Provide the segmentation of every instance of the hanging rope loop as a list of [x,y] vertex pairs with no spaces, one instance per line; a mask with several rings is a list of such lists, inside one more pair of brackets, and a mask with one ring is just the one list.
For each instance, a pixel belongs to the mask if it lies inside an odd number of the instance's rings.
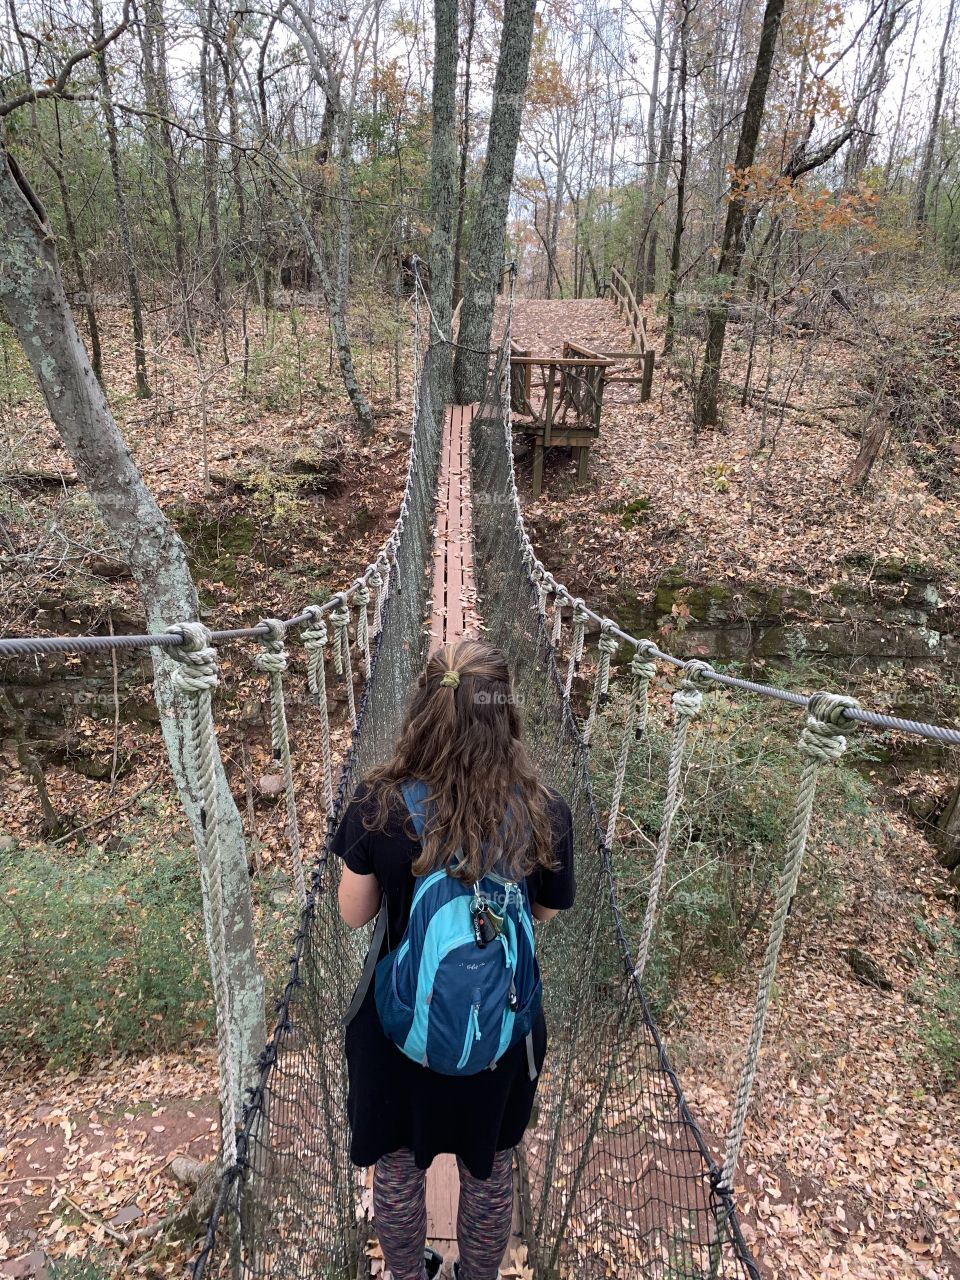
[[324,661],[324,654],[328,636],[328,630],[323,613],[319,606],[311,605],[304,611],[309,614],[310,623],[301,633],[307,656],[307,673],[308,689],[320,715],[320,735],[324,798],[327,815],[333,812],[333,771]]
[[356,631],[356,642],[358,647],[363,655],[364,669],[365,674],[369,677],[370,669],[370,631],[368,610],[372,594],[364,581],[353,592],[353,600],[358,609]]
[[598,642],[599,660],[589,712],[583,733],[584,742],[589,745],[592,735],[593,728],[599,709],[606,705],[609,695],[610,662],[618,647],[618,640],[613,633],[614,623],[606,618],[601,624],[601,632]]
[[633,712],[633,725],[628,725],[625,734],[625,740],[631,732],[635,741],[640,741],[646,733],[649,711],[649,684],[657,675],[657,663],[655,658],[656,646],[650,641],[641,639],[631,660],[630,669],[633,682],[631,701]]
[[337,598],[340,603],[329,613],[334,629],[333,655],[336,674],[343,677],[346,688],[348,708],[351,726],[356,729],[357,720],[350,655],[349,627],[350,619],[350,609],[345,595],[341,592]]
[[374,615],[370,630],[371,636],[374,637],[379,634],[382,624],[383,593],[384,579],[379,566],[379,557],[377,562],[369,572],[368,581],[374,592]]
[[726,1191],[732,1188],[745,1128],[749,1103],[757,1071],[765,1023],[771,1000],[779,952],[784,937],[791,904],[796,893],[810,829],[820,766],[837,762],[847,746],[844,731],[852,723],[846,712],[859,706],[858,701],[850,696],[819,692],[808,698],[808,715],[798,743],[804,762],[778,888],[764,962],[760,973],[752,1023],[726,1143],[721,1184]]
[[328,630],[324,616],[320,606],[310,605],[303,610],[310,616],[310,623],[301,630],[301,637],[307,656],[307,669],[308,687],[312,695],[318,695],[318,678],[324,659],[324,652],[328,639]]
[[263,640],[264,649],[256,655],[255,664],[258,669],[268,675],[280,675],[287,670],[287,655],[284,643],[286,630],[283,622],[275,618],[268,618],[261,621],[260,626],[267,628],[267,633]]
[[201,622],[189,621],[169,626],[166,633],[180,636],[182,643],[168,652],[177,664],[172,675],[175,687],[188,697],[185,744],[198,792],[199,812],[195,835],[204,908],[204,923],[216,1012],[218,1073],[221,1113],[221,1157],[225,1167],[234,1166],[237,1156],[237,1082],[234,1070],[235,1040],[227,957],[226,924],[221,855],[220,802],[217,775],[217,744],[212,712],[212,694],[217,685],[217,655],[210,643],[210,632]]
[[641,640],[631,660],[630,667],[631,674],[635,679],[648,683],[656,677],[657,671],[657,664],[656,659],[652,654],[650,649],[656,649],[650,641]]
[[329,618],[334,629],[333,648],[333,657],[335,673],[342,676],[344,672],[344,660],[349,656],[349,646],[348,631],[350,619],[350,612],[345,596],[341,593],[337,598],[338,604],[330,611]]
[[565,697],[569,698],[571,692],[574,675],[579,669],[584,647],[586,625],[589,617],[583,598],[578,597],[571,600],[572,610],[572,621],[573,627],[571,641],[571,647],[564,689]]

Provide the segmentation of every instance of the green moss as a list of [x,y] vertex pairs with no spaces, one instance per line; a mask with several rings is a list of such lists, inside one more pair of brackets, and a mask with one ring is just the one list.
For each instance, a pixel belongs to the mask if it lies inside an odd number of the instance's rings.
[[251,555],[259,535],[259,524],[252,516],[240,514],[225,514],[210,515],[201,510],[189,509],[172,513],[179,532],[187,547],[191,571],[198,580],[221,582],[227,586],[236,586],[240,577],[240,560]]
[[633,529],[649,515],[651,508],[651,500],[647,497],[639,497],[620,506],[621,526],[627,530]]

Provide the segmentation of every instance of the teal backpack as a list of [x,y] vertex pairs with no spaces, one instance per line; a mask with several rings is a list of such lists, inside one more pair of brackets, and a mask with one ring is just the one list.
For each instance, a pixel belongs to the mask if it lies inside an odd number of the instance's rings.
[[[386,908],[382,904],[361,981],[346,1020],[356,1012],[373,980],[379,1017],[386,1036],[414,1062],[444,1075],[469,1076],[494,1067],[510,1048],[525,1039],[530,1079],[537,1076],[531,1028],[542,1004],[542,985],[536,953],[531,905],[526,885],[491,872],[469,885],[443,868],[416,879],[408,925],[398,947],[377,961],[386,930]],[[418,837],[422,837],[426,819],[427,787],[422,781],[406,781],[401,788]]]

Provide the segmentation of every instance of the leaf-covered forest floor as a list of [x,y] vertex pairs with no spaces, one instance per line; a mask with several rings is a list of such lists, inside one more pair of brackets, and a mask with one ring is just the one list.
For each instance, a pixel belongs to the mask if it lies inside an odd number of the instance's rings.
[[[410,418],[407,316],[366,311],[372,342],[363,356],[364,320],[357,318],[359,376],[376,412],[374,437],[361,441],[330,356],[326,319],[318,310],[250,317],[251,355],[246,395],[242,385],[243,340],[238,322],[227,331],[231,364],[209,380],[206,449],[211,482],[204,486],[204,442],[195,361],[175,336],[153,331],[153,399],[136,401],[126,315],[101,312],[110,405],[146,481],[185,537],[209,626],[250,625],[265,616],[288,616],[350,583],[384,541],[398,513],[406,471]],[[197,1051],[178,1051],[168,1043],[139,1063],[113,1061],[109,1037],[79,1070],[39,1069],[31,1045],[8,1044],[1,1064],[7,1093],[0,1125],[0,1275],[34,1275],[44,1258],[93,1258],[105,1274],[181,1275],[183,1246],[165,1252],[150,1238],[127,1250],[119,1238],[159,1220],[190,1196],[167,1169],[173,1155],[212,1156],[216,1069],[208,1036],[197,1029]],[[28,690],[29,731],[41,730],[51,700],[57,705],[45,750],[45,783],[63,828],[54,845],[45,844],[37,790],[19,767],[9,726],[0,756],[3,840],[15,848],[44,848],[65,867],[91,852],[127,860],[137,874],[149,872],[171,842],[190,845],[156,727],[150,717],[149,669],[145,663],[125,663],[118,672],[120,712],[116,720],[110,673],[68,660],[43,666],[54,682],[32,697],[33,663],[6,669],[3,680]],[[0,514],[0,629],[5,634],[141,631],[143,615],[134,585],[114,558],[107,535],[73,472],[8,331],[3,348]],[[264,686],[250,645],[221,648],[216,712],[229,775],[251,839],[260,955],[271,994],[277,990],[295,910]],[[315,857],[323,828],[317,711],[307,694],[301,649],[292,646],[287,694],[306,864]],[[334,686],[334,751],[346,746],[345,689]],[[4,1000],[26,1028],[31,1023],[31,992],[7,988]],[[399,337],[399,384],[393,333]]]
[[[933,851],[893,798],[884,833],[852,849],[819,849],[840,877],[832,915],[802,921],[785,948],[742,1165],[745,1229],[769,1278],[960,1277],[959,1094],[938,1083],[924,1053],[918,991],[934,964],[913,920],[938,921],[951,907]],[[799,409],[767,412],[765,448],[757,450],[764,410],[728,408],[722,430],[691,439],[688,390],[677,370],[657,369],[651,403],[640,406],[636,387],[609,387],[587,490],[573,488],[573,464],[558,450],[548,455],[543,498],[529,500],[530,459],[518,450],[520,492],[539,553],[562,581],[611,611],[652,591],[664,571],[680,567],[686,580],[800,584],[814,595],[884,559],[911,564],[934,576],[948,630],[956,610],[960,521],[953,497],[933,494],[895,444],[865,494],[851,495],[842,482],[854,454],[862,353],[841,319],[835,332],[813,339],[775,339],[780,380],[771,393]],[[156,338],[152,356],[156,396],[135,401],[125,316],[104,316],[111,401],[145,478],[188,539],[209,623],[232,625],[289,613],[352,580],[394,523],[406,462],[409,386],[402,338],[399,394],[393,341],[400,318],[367,312],[371,338],[360,370],[379,415],[373,440],[359,441],[330,360],[326,326],[319,313],[255,318],[248,392],[243,395],[240,327],[228,331],[232,363],[209,382],[207,436],[210,484],[205,493],[196,364],[176,338]],[[25,1255],[100,1256],[119,1274],[179,1274],[183,1258],[124,1251],[115,1236],[156,1220],[187,1195],[165,1170],[173,1153],[211,1153],[213,1059],[206,1047],[187,1054],[162,1046],[139,1063],[90,1063],[77,1075],[9,1058],[0,1142],[0,1274],[27,1274]],[[115,560],[6,333],[2,441],[2,631],[138,629],[136,593]],[[79,699],[63,707],[45,778],[66,835],[50,854],[69,861],[91,845],[127,844],[147,864],[165,836],[186,840],[153,724],[127,711],[149,700],[145,668],[122,669],[121,690],[131,698],[115,726],[113,700]],[[255,834],[259,915],[265,959],[293,916],[262,684],[248,649],[224,649],[218,710],[235,794]],[[748,1023],[758,956],[751,950],[740,973],[688,971],[666,1030],[686,1089],[712,1143],[723,1136]],[[625,349],[627,333],[608,302],[517,304],[515,336],[522,346],[559,351],[563,338]],[[8,739],[0,753],[3,835],[25,847],[43,839],[36,789],[18,767]],[[295,749],[303,830],[320,833],[319,758]],[[289,681],[294,745],[310,744],[315,724],[297,657]],[[842,956],[858,945],[882,964],[894,987],[885,993],[858,983]],[[727,384],[737,384],[748,354],[733,329]],[[872,705],[896,701],[901,671],[882,675]],[[683,611],[664,620],[663,647],[683,638]],[[946,679],[928,664],[909,675],[916,689]],[[918,769],[898,775],[904,796],[923,787]],[[648,307],[650,329],[659,345],[660,321]]]

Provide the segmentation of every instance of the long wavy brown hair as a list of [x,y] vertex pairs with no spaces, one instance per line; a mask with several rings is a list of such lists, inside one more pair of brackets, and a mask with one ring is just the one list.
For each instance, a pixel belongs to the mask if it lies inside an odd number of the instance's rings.
[[[424,831],[422,852],[413,865],[414,875],[424,875],[461,858],[453,874],[470,883],[496,868],[518,879],[530,874],[537,866],[554,867],[548,797],[522,739],[521,724],[508,663],[499,648],[471,639],[445,645],[431,656],[417,682],[393,757],[364,778],[372,803],[366,807],[365,826],[370,830],[384,830],[392,813],[407,813],[400,786],[405,780],[420,779],[428,786],[428,819]],[[406,830],[414,836],[409,814]]]

